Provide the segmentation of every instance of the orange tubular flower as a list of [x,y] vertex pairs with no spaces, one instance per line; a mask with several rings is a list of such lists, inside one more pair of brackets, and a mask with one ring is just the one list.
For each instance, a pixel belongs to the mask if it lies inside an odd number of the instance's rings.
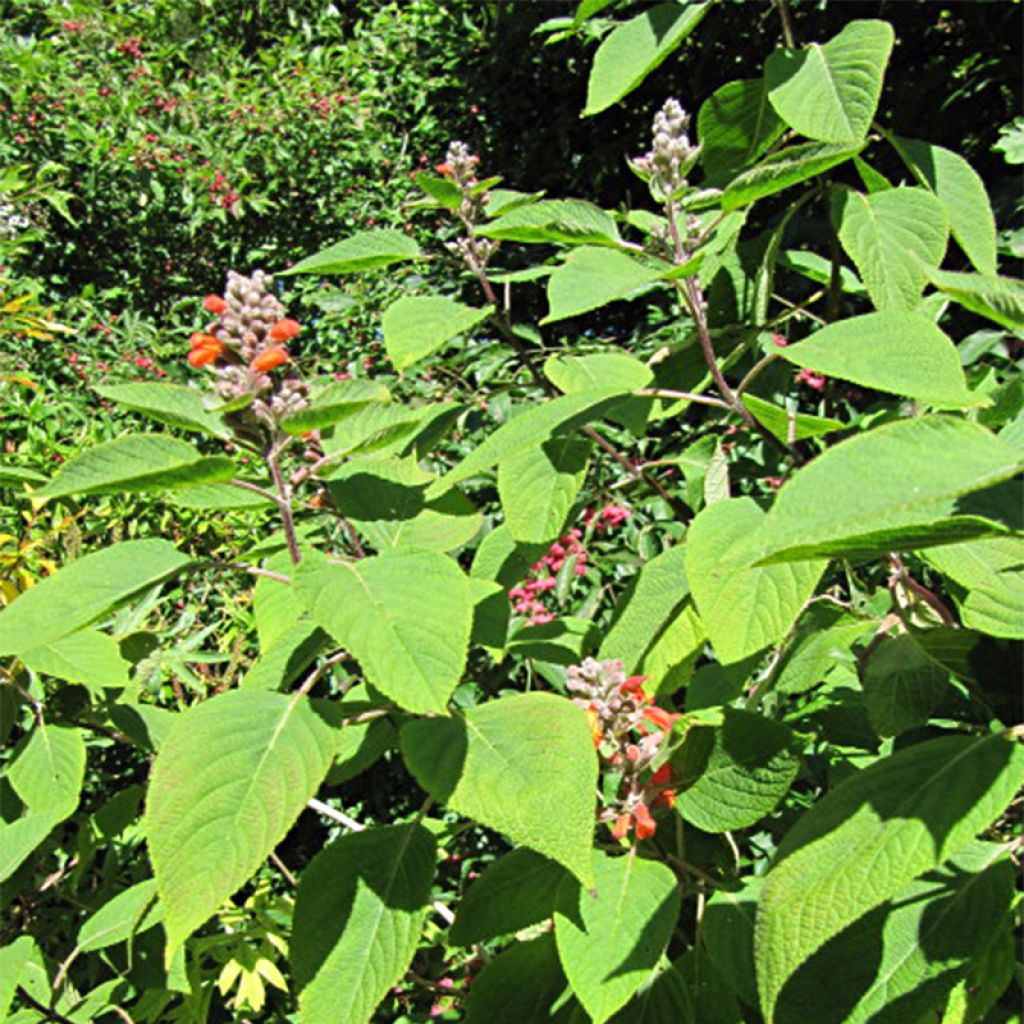
[[209,313],[219,316],[228,310],[228,304],[223,298],[217,295],[211,294],[206,296],[203,301],[203,306]]
[[288,361],[289,355],[286,349],[282,346],[276,346],[264,350],[251,361],[250,368],[255,372],[267,372],[279,366]]
[[192,349],[188,355],[187,360],[192,367],[197,369],[206,366],[215,362],[222,353],[224,346],[215,340],[215,346],[201,346]]
[[618,817],[611,827],[611,834],[616,839],[621,839],[627,835],[632,825],[632,815],[625,813]]
[[656,706],[643,709],[642,717],[653,724],[657,728],[663,731],[668,732],[672,728],[674,724],[681,716],[677,713],[671,713]]
[[656,831],[656,823],[645,804],[641,802],[636,805],[634,813],[636,824],[636,834],[638,839],[647,839],[654,835]]
[[220,346],[223,349],[222,343],[217,338],[212,335],[200,332],[193,332],[190,337],[190,348],[193,350],[210,347],[211,348]]
[[602,741],[602,731],[598,714],[593,705],[587,709],[586,713],[592,736],[595,747],[599,747]]
[[288,341],[297,335],[301,330],[301,325],[293,319],[285,318],[272,325],[269,331],[269,336],[273,341],[281,343]]
[[450,176],[454,174],[454,170],[451,165],[445,162],[443,162],[436,165],[435,169],[437,173],[446,176]]
[[656,799],[656,803],[667,808],[674,808],[677,794],[675,789],[665,789],[659,793]]

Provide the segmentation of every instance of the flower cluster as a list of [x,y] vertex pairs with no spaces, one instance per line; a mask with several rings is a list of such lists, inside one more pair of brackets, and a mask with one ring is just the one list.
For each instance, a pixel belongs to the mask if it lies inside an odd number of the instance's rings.
[[647,839],[654,835],[657,826],[651,811],[660,807],[673,807],[676,795],[668,762],[651,771],[679,714],[654,705],[642,687],[647,677],[625,675],[621,661],[587,658],[581,665],[569,667],[567,685],[575,703],[586,711],[596,747],[603,762],[621,774],[621,782],[615,803],[600,810],[597,820],[610,823],[611,834],[619,840],[633,830],[638,839]]
[[644,155],[630,161],[631,166],[647,181],[655,198],[663,201],[672,196],[686,184],[687,175],[699,156],[700,147],[691,143],[688,134],[690,116],[675,99],[669,98],[653,119],[653,148]]
[[476,272],[483,269],[499,245],[496,241],[475,236],[473,228],[482,219],[484,209],[489,199],[487,192],[478,190],[477,166],[479,162],[479,156],[470,152],[467,145],[458,141],[452,141],[449,145],[444,162],[437,165],[435,170],[450,180],[463,194],[457,214],[467,230],[467,235],[446,244],[449,250],[464,259],[469,267]]
[[250,278],[229,270],[225,296],[209,295],[203,300],[204,309],[218,319],[208,324],[205,331],[192,333],[188,361],[195,368],[211,366],[217,371],[216,392],[228,403],[249,396],[254,396],[250,409],[257,418],[270,425],[307,405],[308,387],[295,374],[278,381],[270,375],[272,371],[290,362],[290,355],[286,346],[302,329],[297,322],[285,316],[283,307],[271,291],[272,279],[262,271],[257,269]]

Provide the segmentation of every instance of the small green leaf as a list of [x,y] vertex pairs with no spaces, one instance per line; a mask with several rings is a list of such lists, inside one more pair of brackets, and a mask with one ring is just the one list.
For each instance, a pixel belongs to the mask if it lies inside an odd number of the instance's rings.
[[872,651],[863,673],[863,687],[868,715],[874,729],[883,737],[893,736],[925,724],[949,690],[947,675],[925,652],[911,635],[904,634],[894,637],[885,637]]
[[1017,279],[984,274],[961,273],[929,269],[928,278],[937,289],[965,308],[1011,330],[1018,331],[1024,330],[1024,282]]
[[33,498],[43,501],[74,494],[93,494],[153,491],[228,480],[234,476],[235,468],[231,459],[221,456],[205,457],[188,443],[163,435],[135,434],[97,445],[70,459],[50,482],[33,493]]
[[71,815],[78,805],[83,784],[86,761],[86,747],[79,729],[39,723],[16,749],[14,760],[7,773],[9,783],[30,812],[52,812],[59,821]]
[[723,187],[737,174],[765,152],[783,133],[785,126],[769,103],[764,79],[736,79],[722,86],[701,106],[697,121],[698,135],[701,145],[700,163],[706,173],[705,186]]
[[160,746],[152,768],[143,824],[165,921],[169,952],[180,945],[250,878],[287,833],[329,770],[337,741],[336,733],[304,698],[257,690],[235,690],[215,696],[180,714]]
[[647,387],[653,379],[653,371],[639,359],[622,351],[610,351],[581,356],[553,356],[546,360],[543,367],[545,375],[563,393],[568,394],[595,389],[620,387],[629,390]]
[[301,1024],[367,1024],[378,1003],[405,974],[417,948],[428,908],[435,871],[436,851],[434,838],[419,824],[378,827],[340,837],[324,848],[303,871],[296,898],[290,957],[298,992]]
[[64,817],[52,809],[28,813],[10,822],[0,819],[0,883],[10,878]]
[[863,386],[921,400],[941,408],[960,408],[984,401],[969,391],[956,347],[950,338],[930,319],[915,312],[887,311],[848,318],[826,325],[804,341],[781,350],[781,357],[796,365]]
[[588,83],[587,103],[582,116],[590,116],[605,110],[632,91],[678,47],[701,21],[711,3],[662,3],[648,9],[616,27],[604,39],[596,52]]
[[149,878],[125,889],[109,900],[83,922],[77,937],[77,947],[82,952],[89,952],[105,948],[127,940],[162,921],[161,907],[157,900],[155,879]]
[[565,978],[558,959],[553,936],[547,933],[531,941],[517,943],[502,952],[487,964],[473,984],[466,1002],[466,1024],[496,1024],[499,1020],[517,1024],[551,1024],[552,1008],[558,1001],[565,987]]
[[474,308],[463,305],[443,296],[425,296],[421,297],[403,297],[388,307],[383,316],[382,327],[386,350],[396,369],[400,372],[437,351],[456,336],[463,334],[487,318],[493,312],[488,308]]
[[791,417],[787,410],[749,394],[742,394],[742,402],[753,415],[777,437],[785,442],[802,440],[808,438],[822,436],[840,429],[845,429],[847,425],[833,418],[795,412]]
[[516,843],[524,845],[560,863],[589,886],[593,881],[590,856],[594,823],[594,795],[597,777],[597,757],[584,712],[565,698],[548,693],[531,693],[506,697],[469,709],[461,719],[430,718],[410,722],[401,730],[401,749],[410,771],[431,796],[458,813],[506,834]]
[[568,199],[564,200],[545,200],[525,205],[517,205],[500,216],[476,229],[477,234],[491,239],[532,243],[558,243],[572,245],[615,246],[622,241],[614,218],[601,208],[582,200]]
[[382,267],[419,257],[420,249],[416,242],[405,233],[391,229],[377,229],[359,232],[347,239],[333,245],[287,269],[277,272],[279,276],[291,274],[308,274],[327,275],[359,272]]
[[0,1024],[7,1024],[10,1005],[22,974],[30,959],[38,955],[36,940],[30,935],[21,935],[10,943],[0,948]]
[[317,430],[343,422],[368,407],[377,407],[390,402],[390,394],[384,386],[372,381],[349,380],[345,381],[331,381],[314,392],[307,406],[285,417],[280,424],[284,430],[293,436],[299,436],[313,430]]
[[588,892],[572,877],[564,880],[558,892],[555,916],[555,936],[559,957],[573,991],[595,1024],[602,1024],[625,1005],[658,964],[677,921],[680,904],[680,890],[673,872],[661,862],[642,859],[633,853],[615,856],[593,851],[594,892]]
[[643,262],[624,252],[590,246],[584,246],[571,252],[565,262],[550,275],[547,288],[549,313],[540,323],[546,324],[578,315],[628,297],[633,293],[658,281],[664,275],[664,269],[651,263]]
[[30,669],[69,682],[83,684],[95,694],[102,697],[104,688],[126,687],[129,683],[129,665],[121,655],[119,645],[111,636],[94,629],[86,629],[74,633],[48,644],[21,653],[20,658]]
[[123,384],[102,386],[93,388],[101,397],[115,402],[158,421],[187,430],[201,432],[226,440],[231,440],[231,433],[218,416],[208,411],[204,405],[205,393],[197,388],[177,384],[150,382],[135,382]]
[[765,75],[770,101],[778,114],[791,128],[810,139],[828,143],[853,144],[864,140],[872,122],[881,92],[884,73],[894,43],[894,31],[889,23],[877,20],[857,20],[849,23],[825,45],[813,44],[801,50],[776,50],[765,63]]

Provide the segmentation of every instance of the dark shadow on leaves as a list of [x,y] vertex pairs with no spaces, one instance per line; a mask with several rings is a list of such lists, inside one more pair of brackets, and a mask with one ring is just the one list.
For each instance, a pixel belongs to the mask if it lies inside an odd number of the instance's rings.
[[461,718],[432,717],[410,721],[401,729],[401,746],[406,763],[414,777],[436,802],[444,803],[448,801],[461,778],[466,758],[468,743],[466,725]]

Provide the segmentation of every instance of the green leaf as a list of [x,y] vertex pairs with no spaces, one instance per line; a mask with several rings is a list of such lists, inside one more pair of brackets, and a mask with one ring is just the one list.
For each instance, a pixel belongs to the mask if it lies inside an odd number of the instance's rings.
[[760,540],[767,518],[752,499],[744,497],[718,501],[702,510],[690,525],[685,546],[687,572],[696,605],[720,661],[726,664],[739,661],[782,639],[793,624],[823,573],[826,562],[818,561],[792,565],[754,567],[760,552]]
[[925,724],[949,690],[946,673],[930,658],[911,635],[904,634],[894,637],[885,637],[872,651],[863,673],[863,687],[868,715],[873,727],[881,737],[893,736]]
[[[887,906],[879,906],[843,930],[800,967],[781,992],[776,1019],[780,1024],[800,1024],[810,1018],[821,1024],[852,1024],[936,1020],[950,990],[992,941],[1003,924],[1012,895],[1014,871],[1004,847],[994,844],[973,842],[943,866],[928,872],[902,889]],[[821,1000],[822,979],[828,979],[830,998],[824,1006]]]
[[83,782],[86,762],[86,748],[80,729],[39,723],[19,746],[7,774],[11,786],[30,812],[52,812],[58,821],[70,816],[78,806]]
[[[613,350],[582,356],[551,356],[545,361],[544,372],[548,379],[566,395],[594,388],[606,388],[623,387],[632,390],[646,387],[652,383],[654,374],[650,367],[635,357],[620,351]],[[619,423],[638,436],[644,435],[652,406],[652,399],[640,397],[628,397],[606,414],[609,420]]]
[[104,904],[83,923],[79,931],[76,946],[82,952],[90,952],[108,947],[127,940],[162,921],[160,905],[157,900],[155,879],[149,878],[122,891]]
[[702,652],[707,634],[692,602],[687,600],[654,637],[637,668],[637,673],[647,677],[648,681],[646,685],[655,696],[670,695],[689,683],[697,656]]
[[585,246],[571,252],[565,262],[550,275],[547,288],[549,312],[540,324],[551,323],[601,307],[611,302],[628,297],[634,292],[659,280],[664,271],[650,263],[641,262],[629,254],[616,250]]
[[987,193],[981,178],[963,157],[944,147],[922,141],[889,136],[890,140],[917,180],[932,191],[942,205],[954,237],[978,272],[994,276],[997,270],[996,249],[996,224]]
[[424,406],[416,408],[397,403],[383,403],[371,402],[353,412],[332,428],[331,435],[321,439],[325,452],[335,458],[345,455],[381,452],[407,444],[419,430],[423,428],[425,418],[436,414],[440,406]]
[[1021,461],[1011,447],[977,424],[944,416],[930,416],[892,422],[841,442],[798,470],[777,495],[761,533],[761,562],[796,561],[822,556],[873,557],[895,550],[908,550],[949,543],[999,531],[1000,525],[974,514],[965,496],[1006,480],[1018,471]]
[[317,623],[359,661],[368,682],[402,707],[417,713],[446,713],[448,701],[460,679],[465,666],[475,604],[469,580],[453,560],[437,552],[398,552],[345,564],[329,564],[325,560],[308,557],[296,568],[293,578],[297,593]]
[[417,948],[428,907],[435,872],[436,850],[434,838],[419,824],[378,827],[340,837],[323,849],[304,870],[297,893],[290,957],[299,998],[301,1024],[363,1024],[370,1021],[377,1004],[405,974]]
[[582,116],[590,116],[605,110],[631,92],[677,48],[701,21],[711,4],[692,3],[662,3],[648,9],[616,27],[604,39],[596,52],[588,83],[587,102]]
[[826,325],[805,340],[781,350],[781,357],[796,365],[863,386],[921,400],[938,407],[957,408],[978,404],[983,399],[969,392],[956,347],[950,338],[930,319],[915,312],[888,311],[853,317]]
[[765,75],[770,101],[778,114],[791,128],[810,139],[828,143],[851,144],[864,141],[875,114],[881,92],[884,73],[894,42],[893,28],[887,22],[875,20],[857,20],[849,23],[825,45],[813,44],[801,50],[776,50],[765,63]]
[[111,636],[94,629],[86,629],[74,633],[48,644],[21,653],[20,660],[33,671],[52,676],[66,682],[83,684],[98,696],[102,696],[104,688],[126,687],[129,683],[129,663],[122,658],[118,643]]
[[1024,328],[1024,282],[1017,279],[984,274],[961,273],[929,269],[928,278],[937,289],[965,308],[1011,330],[1020,331]]
[[546,934],[527,942],[517,943],[502,952],[488,963],[474,982],[466,1002],[466,1024],[494,1024],[499,1021],[508,1021],[517,1024],[552,1024],[552,1008],[558,1001],[565,987],[565,979],[558,959],[553,935]]
[[97,445],[70,459],[47,485],[34,492],[33,498],[43,501],[74,494],[93,494],[152,491],[232,479],[235,473],[234,463],[228,458],[221,456],[205,457],[186,442],[162,435],[130,435]]
[[733,210],[783,190],[822,173],[852,158],[863,149],[864,143],[836,145],[817,143],[807,143],[782,149],[766,158],[749,170],[736,177],[727,187],[722,198],[723,210]]
[[8,1019],[9,1008],[23,971],[33,954],[38,955],[35,938],[28,935],[21,935],[10,943],[0,948],[0,1024],[4,1024]]
[[768,149],[783,133],[785,126],[769,103],[764,79],[734,79],[718,89],[701,106],[697,121],[698,135],[701,145],[700,163],[706,172],[705,186],[722,187]]
[[809,414],[794,414],[791,418],[787,410],[749,394],[742,394],[742,401],[749,411],[780,440],[788,442],[792,433],[792,440],[798,440],[825,435],[844,428],[848,425],[829,417],[822,417]]
[[759,715],[725,707],[723,725],[712,730],[713,739],[694,782],[676,796],[676,809],[683,818],[706,832],[718,833],[754,825],[774,809],[794,781],[800,766],[800,746],[789,727]]
[[478,235],[498,240],[532,243],[558,243],[572,245],[614,246],[622,242],[614,217],[594,204],[582,200],[568,199],[564,200],[545,200],[530,204],[517,206],[500,216],[476,229]]
[[686,552],[681,545],[665,550],[643,565],[617,603],[615,616],[602,641],[598,657],[602,659],[620,659],[627,674],[635,672],[643,658],[662,630],[670,624],[690,596],[690,587],[684,565]]
[[429,794],[454,811],[508,835],[512,841],[528,847],[560,863],[589,886],[593,883],[590,858],[594,821],[594,795],[597,777],[597,758],[585,714],[569,700],[552,694],[538,692],[505,697],[467,710],[464,717],[453,719],[433,718],[409,722],[401,731],[401,750],[411,773]]
[[285,417],[281,422],[283,429],[293,436],[299,436],[313,430],[318,430],[347,420],[368,407],[378,407],[390,402],[390,394],[384,386],[372,381],[351,380],[347,381],[331,381],[313,393],[310,403],[305,407]]
[[754,958],[754,937],[756,906],[764,879],[755,875],[742,879],[742,887],[734,890],[716,889],[707,902],[702,921],[701,938],[710,960],[720,972],[736,996],[749,1006],[757,1006],[758,1000]]
[[674,1024],[705,1024],[704,1020],[698,1021],[692,996],[683,975],[678,966],[663,959],[625,1007],[611,1019],[611,1024],[663,1024],[670,1021]]
[[352,273],[388,266],[395,263],[420,257],[420,249],[416,242],[405,233],[390,228],[358,232],[349,238],[331,246],[287,269],[277,272],[278,276],[293,274],[309,274],[326,275]]
[[623,396],[624,388],[610,389],[595,389],[547,400],[533,406],[514,416],[490,435],[461,462],[427,489],[426,498],[433,498],[448,491],[454,484],[481,474],[505,459],[550,441],[556,434],[565,433],[599,418]]
[[[214,483],[195,485],[173,491],[166,497],[169,502],[178,507],[199,510],[255,510],[266,511],[275,505],[272,499],[227,483]],[[248,482],[260,487],[262,481],[248,480]]]
[[793,643],[780,660],[775,676],[774,689],[783,694],[804,693],[823,681],[838,664],[853,662],[852,644],[859,638],[876,627],[876,621],[869,619],[859,619],[840,614],[836,607],[823,607],[819,604],[811,606],[806,616],[801,617]]
[[1014,570],[1007,569],[1000,571],[984,584],[974,588],[969,592],[962,608],[962,617],[964,625],[995,636],[1016,639],[1024,638],[1024,575],[1019,566]]
[[462,200],[462,194],[459,188],[454,182],[447,178],[438,177],[425,172],[417,172],[414,179],[418,187],[435,202],[431,203],[428,199],[421,202],[425,205],[446,208],[453,212],[457,211]]
[[593,851],[594,893],[588,892],[574,879],[566,878],[559,888],[555,914],[555,936],[559,957],[573,991],[595,1024],[602,1024],[625,1005],[658,964],[677,920],[680,906],[680,890],[673,872],[664,864],[630,854],[615,856]]
[[0,616],[0,655],[15,655],[51,644],[104,616],[119,604],[143,588],[150,586],[181,570],[190,560],[166,541],[154,539],[122,542],[78,558],[19,596]]
[[233,435],[216,414],[208,411],[204,404],[205,393],[197,388],[169,383],[135,382],[115,385],[99,386],[93,388],[99,396],[156,420],[185,430],[201,432],[229,441]]
[[899,893],[912,879],[935,868],[969,844],[974,835],[989,825],[1003,810],[1024,781],[1024,750],[1003,733],[984,737],[949,736],[916,744],[877,762],[843,782],[805,813],[785,837],[766,879],[759,906],[755,942],[761,1008],[768,1022],[779,1021],[775,1008],[785,984],[804,961],[854,921]]
[[465,946],[518,932],[551,917],[554,911],[556,891],[567,873],[560,865],[526,848],[520,848],[511,851],[493,862],[471,886],[461,903],[448,937],[454,945]]
[[0,820],[0,883],[10,878],[64,817],[51,809],[38,812],[31,812],[10,822]]
[[152,768],[143,824],[164,917],[169,951],[179,946],[252,876],[287,833],[330,768],[338,736],[304,698],[257,690],[235,690],[215,696],[180,714],[159,749]]
[[463,305],[443,296],[403,297],[388,307],[383,316],[382,327],[386,350],[396,369],[401,372],[413,364],[440,350],[450,340],[466,332],[487,318],[493,312],[488,308],[474,308]]
[[0,484],[45,483],[48,478],[44,475],[24,467],[13,466],[0,464]]
[[586,475],[590,449],[590,442],[567,435],[546,442],[537,448],[527,449],[501,461],[498,471],[498,488],[506,523],[515,541],[530,543],[548,542],[559,536]]
[[927,268],[938,268],[946,251],[948,228],[944,207],[933,194],[922,188],[899,187],[867,195],[845,189],[837,191],[834,207],[840,241],[857,268],[875,307],[881,310],[912,310],[917,304],[927,280]]

